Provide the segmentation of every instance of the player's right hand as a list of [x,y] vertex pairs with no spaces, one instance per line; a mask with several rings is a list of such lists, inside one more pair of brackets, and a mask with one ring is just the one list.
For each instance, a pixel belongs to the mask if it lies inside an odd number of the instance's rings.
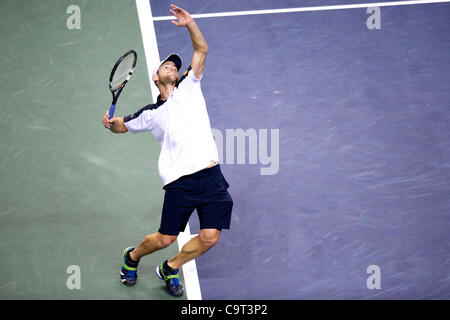
[[185,10],[172,4],[170,4],[171,9],[170,12],[174,15],[177,20],[178,21],[171,21],[173,24],[179,27],[187,26],[189,24],[193,23],[193,19],[189,13]]

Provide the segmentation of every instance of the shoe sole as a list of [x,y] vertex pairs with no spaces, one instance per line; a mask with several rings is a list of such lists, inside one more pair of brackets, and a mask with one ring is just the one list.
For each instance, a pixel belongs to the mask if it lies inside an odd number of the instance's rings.
[[155,273],[159,279],[163,280],[164,281],[163,277],[160,275],[159,266],[157,268],[156,266]]

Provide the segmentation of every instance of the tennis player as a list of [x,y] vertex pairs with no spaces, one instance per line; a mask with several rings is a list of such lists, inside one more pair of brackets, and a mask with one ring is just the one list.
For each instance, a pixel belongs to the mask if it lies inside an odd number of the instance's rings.
[[167,292],[173,296],[183,296],[183,288],[179,280],[178,271],[182,265],[206,252],[218,242],[222,229],[230,229],[230,224],[233,201],[227,190],[229,185],[222,174],[219,163],[217,148],[212,133],[209,118],[201,88],[201,81],[204,69],[208,46],[196,23],[188,12],[174,5],[170,5],[171,11],[177,21],[171,21],[175,26],[186,27],[190,34],[194,51],[191,63],[180,79],[178,73],[182,65],[182,59],[176,54],[172,54],[158,64],[153,71],[152,78],[160,92],[156,103],[143,107],[135,113],[124,117],[109,118],[108,110],[102,120],[103,124],[114,133],[137,132],[151,132],[161,145],[158,167],[165,191],[160,228],[157,232],[148,235],[135,247],[128,247],[124,252],[120,278],[123,284],[131,286],[136,284],[138,264],[142,257],[167,247],[175,241],[180,232],[184,230],[192,213],[196,208],[200,223],[200,233],[185,244],[177,255],[160,263],[156,270],[157,277],[165,281]]

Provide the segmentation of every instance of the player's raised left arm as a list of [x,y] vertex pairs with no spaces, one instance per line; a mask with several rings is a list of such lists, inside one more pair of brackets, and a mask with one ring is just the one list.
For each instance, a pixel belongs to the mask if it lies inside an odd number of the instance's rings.
[[171,9],[170,11],[177,19],[177,21],[170,21],[175,25],[180,27],[185,26],[188,30],[190,34],[194,51],[191,63],[192,70],[193,70],[196,78],[200,78],[202,76],[204,69],[206,56],[208,51],[208,47],[207,43],[202,34],[195,21],[188,12],[181,8],[172,4],[170,5]]

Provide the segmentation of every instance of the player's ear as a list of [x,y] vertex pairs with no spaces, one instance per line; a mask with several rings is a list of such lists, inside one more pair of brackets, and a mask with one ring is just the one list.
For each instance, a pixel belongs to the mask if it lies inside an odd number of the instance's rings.
[[155,82],[159,80],[159,78],[157,74],[155,74],[152,76],[152,80]]

